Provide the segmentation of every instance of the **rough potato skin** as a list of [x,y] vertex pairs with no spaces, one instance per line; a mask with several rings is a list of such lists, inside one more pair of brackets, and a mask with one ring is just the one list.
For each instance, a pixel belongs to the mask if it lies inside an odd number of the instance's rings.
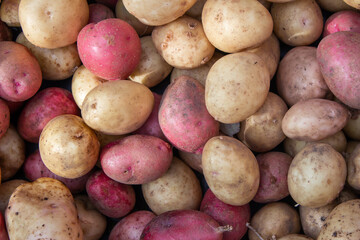
[[187,76],[182,76],[168,86],[163,96],[159,111],[159,123],[162,130],[167,139],[177,148],[184,151],[191,152],[200,151],[206,142],[212,137],[218,135],[219,131],[219,124],[208,112],[205,105],[205,88],[196,80]]

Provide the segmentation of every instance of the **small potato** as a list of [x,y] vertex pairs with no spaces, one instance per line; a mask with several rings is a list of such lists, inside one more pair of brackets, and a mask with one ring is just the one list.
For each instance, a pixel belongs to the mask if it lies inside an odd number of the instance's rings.
[[[202,20],[205,33],[210,42],[218,49],[224,52],[231,53],[239,52],[244,49],[258,46],[266,40],[272,34],[273,28],[273,21],[269,12],[260,2],[252,0],[233,1],[221,0],[208,0],[203,7],[202,16]],[[261,18],[261,22],[257,20]]]
[[143,125],[151,113],[154,105],[154,98],[152,92],[146,86],[132,81],[124,80],[119,80],[115,81],[109,81],[97,86],[88,93],[85,98],[82,105],[81,113],[85,123],[93,129],[109,135],[123,135],[135,131]]
[[10,112],[9,108],[7,104],[4,100],[0,99],[0,139],[5,134],[8,129],[10,125]]
[[356,240],[360,239],[360,221],[357,220],[360,218],[360,199],[354,199],[340,204],[333,209],[327,218],[324,227],[322,227],[319,235],[317,240],[336,240],[341,239],[352,240]]
[[115,14],[114,13],[110,8],[105,5],[97,3],[91,3],[93,4],[89,4],[89,18],[88,23],[96,23],[101,21],[102,20],[110,18],[115,18]]
[[99,155],[100,144],[95,134],[91,128],[89,128],[81,118],[75,115],[69,114],[64,114],[51,119],[45,126],[40,136],[39,143],[39,149],[41,158],[48,169],[57,175],[66,178],[76,178],[86,175],[95,165]]
[[77,36],[81,29],[88,23],[89,13],[88,4],[86,0],[72,0],[52,1],[50,2],[46,0],[21,0],[19,6],[19,16],[20,24],[25,36],[30,42],[36,46],[44,48],[50,48],[50,49],[63,47],[75,43],[77,39]]
[[42,73],[43,78],[47,80],[63,80],[68,78],[72,76],[77,68],[82,64],[78,55],[76,43],[68,45],[63,47],[51,49],[41,48],[34,45],[26,39],[24,34],[20,33],[17,38],[16,41],[29,49],[31,53],[35,56],[39,63]]
[[210,43],[206,36],[201,22],[193,18],[186,16],[182,16],[174,21],[165,25],[155,27],[152,33],[152,40],[158,52],[168,64],[174,67],[184,69],[189,69],[198,67],[209,61],[213,55],[215,50],[214,46]]
[[282,121],[282,129],[285,135],[296,140],[313,141],[321,140],[338,132],[346,125],[349,117],[349,111],[342,105],[334,101],[322,99],[310,99],[298,102],[287,111]]
[[21,179],[11,179],[13,180],[6,181],[1,183],[0,188],[0,212],[5,215],[5,211],[7,207],[10,197],[16,188],[20,185],[24,183],[27,183],[28,181]]
[[184,163],[178,158],[174,157],[168,171],[161,177],[151,182],[142,185],[142,192],[147,204],[154,213],[158,215],[165,212],[173,210],[192,209],[197,210],[200,205],[202,197],[202,190],[199,181],[193,171]]
[[354,8],[345,3],[343,0],[317,0],[317,2],[321,8],[327,11],[333,12],[337,12],[345,10],[353,10]]
[[[276,202],[267,204],[258,210],[252,217],[251,222],[251,226],[265,239],[273,239],[272,235],[278,239],[289,234],[299,233],[301,228],[299,215],[295,209],[286,203],[282,202]],[[248,234],[249,240],[257,240],[259,239],[253,231],[249,231]]]
[[205,144],[202,155],[202,165],[204,177],[214,195],[219,199],[225,203],[236,206],[240,206],[250,202],[254,197],[259,187],[260,175],[259,167],[256,159],[254,155],[245,145],[235,138],[224,136],[217,136],[212,138]]
[[237,135],[240,140],[253,151],[258,152],[266,152],[271,150],[281,143],[286,137],[282,130],[282,121],[288,109],[284,101],[277,95],[273,93],[269,92],[266,99],[264,103],[257,112],[253,114],[240,123],[240,131]]
[[298,1],[292,1],[284,3],[273,3],[271,9],[271,13],[274,23],[274,32],[279,39],[284,43],[291,46],[296,46],[309,45],[317,40],[320,36],[322,32],[323,28],[323,18],[321,10],[315,0],[302,0]]
[[360,34],[360,13],[350,10],[346,10],[348,11],[343,11],[337,12],[333,14],[328,18],[327,19],[324,26],[323,37],[325,37],[330,34],[341,31],[346,31],[359,32]]
[[291,234],[284,236],[278,239],[281,240],[313,240],[312,238],[305,235],[299,234]]
[[4,135],[0,138],[0,159],[1,177],[1,181],[8,180],[16,174],[23,164],[25,160],[25,143],[14,127],[11,124],[8,129]]
[[241,52],[239,53],[229,54],[219,59],[211,68],[207,76],[205,88],[205,99],[206,107],[210,114],[218,121],[225,123],[237,123],[242,121],[256,112],[264,103],[268,94],[270,85],[270,74],[263,60],[254,53]]
[[357,145],[347,160],[347,181],[349,185],[353,188],[357,190],[360,190],[360,145]]
[[138,65],[134,71],[130,74],[129,79],[135,82],[141,83],[150,88],[155,86],[165,79],[170,73],[173,67],[168,64],[157,51],[157,50],[152,40],[151,36],[145,36],[140,39],[141,45],[141,56],[140,61]]
[[21,0],[3,0],[2,4],[1,2],[0,11],[1,21],[5,22],[8,26],[13,27],[20,27],[19,17],[18,12],[20,1]]
[[276,83],[279,94],[288,105],[291,106],[300,101],[315,98],[325,98],[330,91],[325,82],[320,70],[320,67],[317,61],[316,54],[316,48],[308,46],[301,46],[293,48],[285,54],[279,65],[276,78]]
[[179,150],[178,149],[178,153],[181,159],[182,160],[187,164],[193,169],[201,173],[202,173],[202,154],[198,153],[191,153]]
[[359,9],[360,9],[360,1],[358,0],[343,0],[345,3],[354,8]]
[[123,0],[122,2],[129,13],[133,15],[143,23],[147,25],[154,26],[158,26],[166,24],[171,22],[183,15],[188,10],[195,4],[196,0],[135,0]]
[[346,163],[342,155],[332,148],[329,144],[319,143],[313,143],[308,145],[304,148],[296,155],[291,163],[288,174],[288,186],[291,197],[299,204],[305,206],[314,208],[324,206],[326,205],[335,199],[343,188],[346,180]]
[[71,87],[72,92],[74,99],[76,103],[80,109],[82,108],[82,104],[86,96],[92,89],[101,84],[107,81],[107,80],[101,78],[92,73],[83,65],[81,65],[75,72],[72,78]]

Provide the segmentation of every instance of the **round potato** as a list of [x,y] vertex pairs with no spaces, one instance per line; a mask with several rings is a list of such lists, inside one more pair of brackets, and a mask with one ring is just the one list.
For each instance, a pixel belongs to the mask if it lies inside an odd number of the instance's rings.
[[224,136],[217,136],[212,138],[205,144],[202,155],[202,165],[204,177],[214,195],[219,199],[225,203],[237,206],[243,205],[251,201],[257,192],[259,186],[260,174],[258,163],[254,155],[245,145],[235,138]]
[[354,8],[349,5],[344,2],[346,1],[340,0],[317,0],[317,2],[321,8],[327,11],[333,12],[337,12],[345,10],[353,10]]
[[239,53],[229,54],[219,59],[211,68],[207,76],[205,88],[205,101],[207,109],[212,116],[218,121],[225,123],[237,123],[244,120],[256,112],[264,103],[268,94],[270,85],[270,74],[264,62],[256,53],[241,52]]
[[199,208],[202,198],[202,190],[199,181],[193,171],[184,163],[178,158],[174,157],[168,171],[161,177],[151,182],[142,185],[142,192],[146,202],[153,212],[158,215],[165,212],[173,210],[178,210],[191,209],[196,210]]
[[[272,34],[273,28],[273,21],[269,12],[260,2],[251,0],[234,1],[220,0],[208,0],[203,7],[202,16],[202,20],[205,33],[210,42],[218,49],[225,52],[230,53],[238,52],[244,49],[254,47],[259,45],[267,39]],[[257,20],[261,18],[261,22]]]
[[321,10],[315,0],[302,0],[298,1],[292,1],[284,3],[273,3],[271,9],[271,14],[273,18],[274,24],[274,32],[279,39],[284,43],[291,46],[296,46],[309,45],[317,40],[321,35],[323,28],[323,18]]
[[96,164],[99,154],[100,144],[95,134],[91,128],[89,128],[81,118],[75,115],[68,114],[64,114],[51,119],[45,126],[40,136],[39,143],[39,149],[41,158],[48,169],[52,172],[59,176],[72,179],[80,177],[88,173]]
[[22,0],[19,5],[19,16],[20,24],[25,36],[30,42],[36,46],[44,48],[57,48],[66,46],[75,43],[79,32],[88,23],[89,13],[89,8],[86,0],[55,0],[51,1],[43,0]]
[[19,17],[18,12],[20,1],[21,0],[3,0],[2,4],[1,2],[0,11],[1,21],[5,22],[8,26],[13,27],[20,27]]
[[97,86],[87,94],[83,102],[81,113],[86,124],[95,130],[106,134],[115,135],[120,135],[132,132],[141,127],[145,122],[151,113],[154,103],[154,97],[151,91],[146,86],[132,81],[124,80],[117,80],[115,81],[109,81]]
[[309,207],[319,207],[324,206],[332,201],[337,197],[344,186],[346,179],[347,170],[345,161],[342,155],[331,147],[329,144],[319,143],[312,143],[303,148],[294,158],[290,166],[288,174],[288,184],[290,195],[295,201],[301,205]]

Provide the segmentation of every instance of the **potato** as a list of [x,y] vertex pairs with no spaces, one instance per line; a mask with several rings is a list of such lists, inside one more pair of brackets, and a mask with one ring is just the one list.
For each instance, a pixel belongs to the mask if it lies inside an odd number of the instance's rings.
[[357,145],[347,160],[347,181],[349,185],[353,188],[357,190],[360,190],[360,173],[359,169],[360,165],[360,145]]
[[215,50],[214,46],[210,43],[206,36],[201,22],[193,18],[187,16],[183,16],[165,25],[155,27],[151,34],[154,45],[159,53],[169,65],[177,68],[188,69],[199,67],[209,61],[213,55]]
[[172,145],[180,150],[195,153],[201,152],[204,145],[211,137],[218,135],[219,131],[219,124],[208,112],[205,105],[205,91],[203,86],[199,82],[192,78],[187,76],[181,76],[173,83],[167,86],[166,90],[163,96],[159,111],[159,123],[162,130],[167,139],[172,143]]
[[266,9],[270,10],[270,8],[272,3],[270,1],[266,0],[258,0]]
[[181,160],[182,160],[193,169],[201,173],[202,173],[202,154],[198,153],[191,153],[179,150],[178,149],[178,153]]
[[[202,20],[205,33],[210,42],[218,49],[224,52],[231,53],[239,52],[244,49],[258,46],[266,40],[272,34],[273,28],[273,21],[269,12],[260,2],[251,0],[233,1],[219,0],[208,0],[203,7],[202,16]],[[261,21],[257,21],[260,17]]]
[[97,76],[107,80],[125,80],[134,71],[140,60],[141,52],[141,47],[140,40],[135,30],[126,22],[120,19],[112,18],[103,20],[95,24],[91,23],[82,28],[77,37],[77,44],[79,56],[84,66]]
[[5,213],[6,224],[10,239],[16,240],[25,239],[67,239],[72,240],[79,239],[83,239],[83,233],[79,221],[73,197],[68,189],[60,181],[49,178],[41,178],[31,183],[25,183],[16,188],[10,198],[8,206]]
[[323,26],[323,18],[321,10],[315,0],[302,0],[298,1],[292,1],[284,3],[273,3],[271,7],[271,13],[274,23],[274,32],[279,39],[284,43],[291,46],[298,46],[309,45],[317,40],[320,36],[322,32]]
[[140,240],[148,240],[153,239],[164,240],[169,239],[169,235],[174,239],[186,239],[209,240],[219,240],[223,239],[223,234],[219,225],[213,218],[206,214],[202,212],[193,210],[175,210],[166,212],[156,217],[150,221],[143,231],[141,235]]
[[287,111],[282,121],[282,129],[285,135],[296,140],[313,141],[321,140],[338,132],[346,125],[349,117],[349,111],[342,105],[333,101],[322,99],[310,99],[298,102]]
[[0,139],[5,134],[8,129],[10,125],[10,112],[9,108],[7,104],[4,100],[0,99]]
[[348,121],[346,125],[344,126],[343,131],[345,132],[346,136],[350,138],[350,139],[357,140],[357,141],[360,140],[360,110],[351,109],[351,116]]
[[319,235],[317,239],[320,240],[331,240],[340,239],[355,240],[360,238],[360,232],[359,230],[360,226],[360,222],[354,219],[359,219],[360,215],[360,199],[354,199],[356,200],[351,200],[340,204],[332,210],[327,218],[323,228],[321,230]]
[[244,120],[253,114],[262,106],[265,101],[269,91],[270,81],[270,75],[264,61],[254,53],[241,52],[239,53],[229,54],[219,59],[211,68],[207,76],[205,90],[205,101],[207,109],[212,116],[218,121],[225,123],[237,123]]
[[316,54],[316,48],[309,46],[300,46],[293,48],[285,54],[279,65],[276,78],[277,89],[279,94],[288,105],[291,106],[300,101],[315,98],[325,98],[330,91],[326,84],[320,71],[320,67],[317,61]]
[[81,110],[82,104],[86,96],[92,89],[101,84],[107,81],[107,80],[101,78],[92,73],[83,65],[81,65],[75,72],[72,78],[71,86],[71,90],[75,101],[78,106]]
[[89,197],[85,195],[76,195],[74,199],[76,206],[81,227],[84,235],[84,239],[89,240],[99,240],[106,230],[107,222],[106,217],[99,213],[90,201]]
[[43,78],[47,80],[63,80],[68,78],[72,76],[77,68],[81,65],[81,62],[78,53],[76,44],[71,44],[63,47],[51,49],[41,48],[34,45],[26,39],[24,34],[20,33],[17,38],[16,41],[29,49],[31,53],[35,56],[39,63],[42,73]]
[[4,0],[1,5],[0,8],[1,21],[5,22],[8,26],[13,27],[20,27],[19,17],[18,12],[20,1],[21,0]]
[[284,141],[283,142],[284,152],[288,154],[292,157],[293,157],[298,153],[306,146],[307,142],[305,141],[297,140],[286,137]]
[[202,165],[204,177],[210,188],[217,198],[225,203],[236,206],[244,205],[253,199],[259,187],[260,173],[258,164],[254,155],[246,146],[237,139],[225,136],[218,136],[212,138],[205,144],[202,155]]
[[86,190],[87,194],[90,199],[91,203],[95,206],[97,210],[106,216],[112,218],[119,218],[124,216],[131,212],[135,205],[136,198],[134,188],[130,185],[126,185],[115,181],[109,178],[102,170],[98,170],[91,175],[87,182],[86,186]]
[[1,181],[8,180],[16,174],[23,164],[25,160],[25,143],[14,127],[11,124],[8,129],[4,135],[0,138],[0,159],[1,177]]
[[343,188],[346,180],[346,164],[342,155],[332,148],[329,144],[319,143],[313,143],[308,145],[304,148],[296,155],[291,163],[288,174],[288,186],[291,197],[299,204],[305,206],[314,208],[324,206],[326,205],[335,199]]
[[359,9],[360,9],[360,1],[358,0],[343,0],[345,3],[354,8]]
[[196,210],[199,208],[202,197],[202,190],[199,181],[193,171],[184,163],[178,158],[174,157],[168,171],[161,177],[151,182],[142,185],[142,192],[146,202],[149,207],[154,213],[158,215],[165,212],[173,210],[193,209]]
[[354,9],[354,8],[345,3],[343,0],[317,0],[317,2],[322,9],[327,10],[325,11],[336,12],[346,10],[350,10]]
[[136,211],[130,214],[119,221],[112,229],[110,233],[109,240],[139,240],[143,231],[145,227],[156,215],[150,211],[140,210],[142,211]]
[[6,100],[15,102],[24,101],[32,97],[40,88],[42,81],[42,73],[38,62],[36,59],[26,47],[20,44],[10,41],[0,41],[0,76],[1,80],[0,93],[0,97]]
[[14,179],[0,183],[0,212],[5,215],[5,211],[8,205],[8,204],[10,197],[14,191],[17,187],[24,183],[27,183],[28,181],[21,179]]
[[360,34],[360,13],[350,10],[346,10],[348,11],[342,11],[332,14],[326,21],[324,25],[323,37],[325,37],[330,34],[341,31],[346,31],[359,32]]
[[[128,135],[110,135],[104,134],[100,132],[96,131],[94,131],[100,143],[100,148],[102,149],[103,147],[111,142],[118,140],[127,136]],[[99,160],[99,167],[101,167],[100,162]]]
[[[265,239],[273,239],[273,235],[277,239],[290,234],[299,233],[301,228],[299,215],[295,209],[286,203],[282,202],[277,202],[273,203],[269,203],[264,206],[257,211],[253,216],[251,220],[251,226]],[[258,240],[258,238],[253,231],[249,231],[248,234],[249,240]]]
[[250,208],[249,203],[241,206],[233,206],[222,202],[212,193],[210,189],[208,189],[205,194],[201,203],[200,210],[205,213],[212,217],[222,226],[231,226],[233,231],[228,231],[223,233],[223,239],[240,239],[247,233],[247,228],[246,223],[250,222]]
[[[132,132],[141,127],[145,122],[151,113],[154,103],[154,98],[152,93],[146,86],[132,81],[122,80],[118,80],[116,81],[109,81],[97,86],[88,93],[85,98],[82,105],[81,113],[85,123],[93,129],[109,135],[120,135]],[[114,103],[118,103],[115,106]]]
[[89,4],[89,18],[88,23],[96,23],[101,21],[102,20],[110,18],[115,18],[115,14],[114,13],[110,8],[105,5],[97,3],[91,3],[93,4]]
[[158,52],[152,40],[151,36],[145,36],[140,39],[141,45],[141,56],[140,61],[138,65],[134,71],[130,74],[129,79],[136,82],[141,83],[150,88],[155,86],[164,80],[170,73],[173,67],[168,64],[161,56]]
[[100,145],[96,136],[92,129],[88,127],[80,117],[70,114],[64,114],[51,119],[45,126],[40,136],[39,143],[39,149],[41,157],[44,163],[49,170],[59,176],[66,178],[76,178],[86,175],[95,165],[98,158]]
[[342,32],[337,32],[329,35],[321,40],[317,48],[317,59],[320,66],[320,69],[326,83],[333,94],[342,102],[352,108],[360,109],[360,79],[358,78],[359,64],[360,51],[358,51],[360,40],[360,33],[354,32],[344,31]]
[[44,48],[50,48],[50,49],[62,47],[75,43],[77,39],[77,36],[81,29],[88,23],[89,13],[88,4],[86,0],[72,0],[52,1],[50,2],[46,0],[22,0],[19,5],[19,19],[22,30],[25,36],[30,42],[36,46]]
[[173,21],[181,16],[195,4],[196,0],[159,0],[123,0],[123,3],[128,12],[133,15],[143,23],[147,25],[154,26],[158,26],[163,25],[169,23]]
[[284,101],[277,95],[273,93],[269,92],[266,99],[264,103],[257,112],[253,114],[240,123],[240,130],[237,135],[240,140],[253,151],[258,152],[266,152],[271,150],[281,143],[286,137],[282,130],[282,121],[288,109]]
[[201,17],[203,8],[207,0],[197,0],[195,4],[188,10],[187,9],[186,15],[187,15],[191,17],[199,20],[200,21],[201,21]]
[[311,240],[313,239],[305,235],[299,234],[291,234],[284,236],[278,239],[281,240]]

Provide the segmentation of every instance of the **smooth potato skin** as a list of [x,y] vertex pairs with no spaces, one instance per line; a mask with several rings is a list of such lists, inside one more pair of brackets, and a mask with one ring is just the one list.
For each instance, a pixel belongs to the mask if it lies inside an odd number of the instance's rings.
[[341,31],[346,31],[359,32],[360,34],[360,13],[359,13],[355,11],[348,10],[346,11],[340,11],[333,14],[327,19],[324,25],[323,37],[325,37],[330,34]]
[[322,9],[332,12],[338,12],[346,10],[354,10],[354,8],[350,6],[342,0],[317,0],[318,3]]

